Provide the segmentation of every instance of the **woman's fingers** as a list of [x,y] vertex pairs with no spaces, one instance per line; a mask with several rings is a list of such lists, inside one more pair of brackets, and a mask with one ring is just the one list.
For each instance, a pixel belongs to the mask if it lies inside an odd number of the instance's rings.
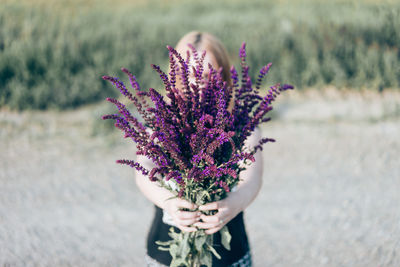
[[177,218],[182,220],[189,219],[200,218],[200,214],[199,212],[195,212],[185,211],[180,210],[176,212],[176,216]]
[[204,229],[206,234],[213,234],[219,231],[226,223],[226,222],[222,221],[216,222],[197,222],[192,225],[200,229]]
[[227,215],[222,212],[220,212],[214,215],[210,216],[203,215],[200,216],[201,221],[194,224],[194,226],[195,226],[202,229],[209,229],[218,227],[220,228],[229,221]]
[[201,222],[197,222],[193,224],[195,226],[201,229],[209,229],[214,228],[219,226],[219,223],[213,223]]
[[180,230],[184,232],[192,232],[197,231],[197,228],[193,227],[190,227],[182,225],[177,225]]
[[180,220],[176,221],[178,222],[178,224],[186,226],[189,226],[194,224],[200,220],[198,218],[194,218],[192,219]]
[[192,218],[179,219],[181,218],[176,218],[176,222],[179,224],[184,225],[190,225],[195,223],[199,221],[200,221],[200,217],[190,217]]
[[222,216],[221,216],[220,212],[215,215],[209,216],[202,214],[200,217],[200,218],[203,222],[212,223],[219,223],[221,219]]
[[205,229],[205,233],[208,234],[212,234],[217,232],[226,224],[220,223],[210,223],[198,222],[192,225],[201,229]]
[[209,235],[213,234],[219,231],[220,229],[221,231],[222,226],[219,226],[214,228],[208,229],[204,232]]
[[178,199],[180,198],[176,199],[176,206],[179,208],[185,208],[190,210],[194,210],[198,208],[198,206],[193,203],[191,203],[183,199]]
[[220,205],[219,201],[215,202],[214,202],[203,205],[199,207],[199,210],[205,211],[212,210],[218,210]]
[[197,231],[197,228],[193,226],[193,225],[200,220],[201,212],[197,211],[193,211],[198,209],[198,206],[186,200],[178,198],[168,200],[166,207],[167,212],[171,215],[176,225],[181,231],[188,232],[192,232]]
[[[181,231],[188,232],[192,232],[197,230],[196,226],[195,228],[194,225],[195,223],[199,221],[200,217],[199,216],[187,218],[182,219],[176,216],[175,216],[174,220],[177,226]],[[185,212],[189,214],[191,213],[196,214],[195,212]],[[185,217],[187,217],[186,215]]]
[[215,208],[218,208],[218,212],[216,214],[212,215],[208,215],[202,214],[200,217],[201,221],[194,224],[194,226],[195,226],[201,229],[205,229],[207,234],[211,234],[216,232],[220,230],[224,225],[230,221],[231,215],[230,210],[222,204],[224,204],[224,203],[220,201],[216,202],[215,202],[207,204],[203,206],[200,206],[199,209],[206,210],[215,210]]
[[174,219],[177,224],[182,231],[191,232],[196,230],[196,228],[194,227],[188,227],[191,225],[199,221],[200,219],[200,212],[187,211],[179,210],[183,208],[188,209],[196,209],[197,207],[196,205],[185,200],[181,199],[177,199],[175,205],[176,203],[176,208],[174,213],[172,216],[176,219]]

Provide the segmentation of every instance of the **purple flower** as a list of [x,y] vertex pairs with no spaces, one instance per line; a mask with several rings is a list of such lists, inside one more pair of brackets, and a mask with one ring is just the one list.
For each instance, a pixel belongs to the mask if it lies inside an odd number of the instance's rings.
[[[149,180],[156,181],[162,179],[176,183],[179,197],[184,197],[195,203],[197,194],[192,193],[206,190],[207,201],[223,198],[239,181],[239,173],[243,170],[240,164],[243,160],[247,164],[255,160],[254,156],[266,143],[276,141],[267,137],[262,139],[253,147],[244,147],[244,142],[260,124],[271,120],[266,114],[272,110],[272,103],[281,92],[294,87],[287,84],[275,84],[262,97],[259,93],[262,81],[269,71],[272,63],[262,66],[254,85],[249,73],[250,69],[246,61],[246,45],[244,42],[239,51],[241,74],[233,67],[230,69],[232,85],[223,80],[222,68],[216,69],[209,65],[208,79],[203,80],[205,52],[200,55],[193,45],[189,45],[190,49],[185,59],[174,49],[168,45],[170,70],[167,75],[158,65],[151,65],[161,78],[166,94],[166,99],[156,90],[151,88],[147,91],[142,91],[135,77],[127,69],[121,68],[127,74],[135,94],[131,93],[118,78],[103,75],[103,79],[112,83],[136,108],[143,121],[138,120],[126,106],[116,99],[108,98],[107,100],[115,105],[119,113],[106,115],[102,119],[111,119],[115,121],[115,126],[122,130],[125,138],[131,138],[137,145],[137,154],[147,157],[153,161],[156,166],[149,171],[136,162],[128,160],[119,160],[118,163],[127,165],[149,176]],[[232,96],[234,105],[232,110],[227,110]],[[195,82],[189,82],[189,75],[195,76]],[[189,67],[190,62],[195,63]]]
[[245,59],[247,55],[246,54],[246,44],[247,43],[243,42],[239,51],[239,56],[242,60],[246,60]]
[[136,169],[141,172],[142,172],[143,175],[148,175],[149,173],[150,172],[138,163],[131,160],[117,160],[116,162],[120,164],[125,164],[130,166]]

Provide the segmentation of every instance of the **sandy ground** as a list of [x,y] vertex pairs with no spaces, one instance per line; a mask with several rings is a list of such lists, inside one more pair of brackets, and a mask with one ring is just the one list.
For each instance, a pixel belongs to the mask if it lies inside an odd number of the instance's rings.
[[[264,184],[258,197],[246,212],[246,221],[255,266],[400,266],[400,93],[388,92],[381,94],[352,92],[346,93],[327,88],[322,94],[312,90],[302,94],[293,92],[282,97],[276,105],[274,120],[263,127],[264,136],[277,138],[277,143],[266,145],[264,152]],[[117,130],[109,132],[97,118],[110,109],[101,104],[74,111],[62,112],[29,112],[19,113],[2,110],[0,116],[0,266],[144,266],[145,239],[153,213],[152,205],[139,193],[134,181],[134,172],[127,167],[114,164],[116,159],[133,157],[133,144],[123,139]]]

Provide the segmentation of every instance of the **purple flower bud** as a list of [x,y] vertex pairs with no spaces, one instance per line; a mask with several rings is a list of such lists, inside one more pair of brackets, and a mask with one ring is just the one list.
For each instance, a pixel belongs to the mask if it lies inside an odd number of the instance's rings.
[[239,56],[243,61],[246,57],[246,44],[247,43],[243,42],[241,47],[239,51]]
[[293,89],[295,88],[291,85],[289,84],[283,84],[281,88],[282,90]]

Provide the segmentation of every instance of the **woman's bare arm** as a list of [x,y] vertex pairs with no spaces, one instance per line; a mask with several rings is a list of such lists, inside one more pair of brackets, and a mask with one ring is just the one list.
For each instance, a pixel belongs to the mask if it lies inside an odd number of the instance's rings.
[[[172,192],[160,186],[159,186],[157,182],[153,182],[149,180],[148,176],[143,175],[141,172],[136,172],[136,183],[139,188],[144,195],[148,199],[161,209],[164,209],[165,207],[166,200],[174,196]],[[142,156],[138,156],[136,161],[148,170],[150,170],[155,167],[154,163],[149,159]]]
[[[240,173],[240,177],[241,181],[239,183],[236,191],[229,194],[232,199],[236,199],[242,204],[238,205],[241,211],[245,210],[252,202],[256,197],[261,189],[262,183],[263,163],[263,159],[262,152],[258,151],[254,156],[255,162],[248,166],[246,170],[245,170]],[[258,144],[258,142],[261,138],[261,132],[257,127],[254,134],[250,136],[246,143],[246,146],[252,148]]]
[[[189,226],[191,225],[199,220],[200,216],[199,212],[190,212],[180,210],[184,208],[192,210],[199,208],[196,205],[185,200],[178,198],[173,198],[174,194],[165,188],[161,187],[157,182],[150,181],[148,177],[137,171],[136,176],[136,183],[139,188],[146,198],[162,209],[167,211],[170,214],[178,228],[182,230],[182,231],[191,232],[197,229]],[[138,156],[137,161],[144,167],[149,170],[155,167],[154,163],[150,160],[142,156]]]

